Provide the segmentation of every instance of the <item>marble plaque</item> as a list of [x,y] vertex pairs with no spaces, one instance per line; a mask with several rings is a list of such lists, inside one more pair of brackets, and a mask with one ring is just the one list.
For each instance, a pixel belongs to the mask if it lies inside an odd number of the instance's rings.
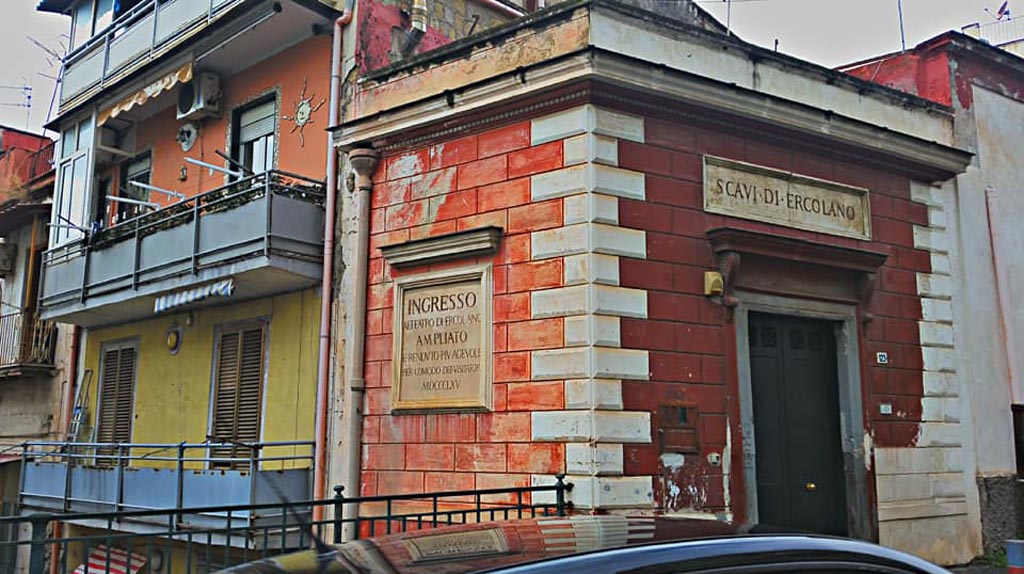
[[708,156],[704,156],[704,211],[834,235],[867,240],[871,238],[869,190],[749,164]]
[[396,280],[394,344],[394,387],[392,391],[392,410],[485,410],[491,408],[491,342],[492,336],[490,266],[426,275],[403,277]]

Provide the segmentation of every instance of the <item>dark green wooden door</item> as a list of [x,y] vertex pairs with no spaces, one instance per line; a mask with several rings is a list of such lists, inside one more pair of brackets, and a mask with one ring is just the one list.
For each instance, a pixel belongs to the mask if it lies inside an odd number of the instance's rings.
[[753,404],[759,523],[818,533],[847,535],[846,484],[841,443],[835,339],[833,326],[830,322],[764,314],[750,313],[749,338]]

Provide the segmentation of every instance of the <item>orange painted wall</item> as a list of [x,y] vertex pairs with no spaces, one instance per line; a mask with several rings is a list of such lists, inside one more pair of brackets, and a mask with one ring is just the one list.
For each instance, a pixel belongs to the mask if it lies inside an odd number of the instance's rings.
[[[214,150],[230,153],[229,137],[233,110],[259,97],[275,90],[279,92],[276,135],[278,151],[276,168],[319,180],[325,177],[329,87],[330,73],[330,37],[318,36],[307,40],[232,76],[220,78],[222,97],[220,117],[201,120],[199,137],[190,152],[183,152],[175,137],[182,122],[176,119],[174,105],[139,123],[135,150],[141,153],[148,149],[152,151],[153,167],[151,182],[155,186],[180,192],[190,196],[225,185],[225,174],[185,163],[187,157],[226,167],[227,163]],[[302,95],[305,80],[305,98],[312,98],[313,108],[324,101],[303,130],[304,146],[300,142],[300,131],[291,132],[295,124],[281,116],[292,116]],[[173,202],[173,198],[154,192],[150,200],[166,205]],[[187,179],[181,182],[178,175],[183,165],[187,171]]]

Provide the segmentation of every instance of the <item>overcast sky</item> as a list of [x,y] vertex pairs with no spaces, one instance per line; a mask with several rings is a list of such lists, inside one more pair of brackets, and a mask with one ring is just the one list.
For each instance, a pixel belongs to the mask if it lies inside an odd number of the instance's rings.
[[[900,39],[897,0],[732,0],[730,24],[734,32],[745,40],[771,48],[777,38],[780,51],[827,66],[834,66],[900,50]],[[67,43],[66,34],[70,26],[68,18],[35,12],[36,0],[2,0],[5,6],[0,14],[0,118],[0,124],[36,130],[46,121],[54,86],[53,80],[43,75],[56,76],[59,68],[42,49],[34,45],[29,36],[57,51],[62,51]],[[957,30],[969,23],[993,21],[984,10],[996,12],[1003,0],[903,0],[903,12],[907,46],[911,47],[921,41],[951,29]],[[699,4],[725,23],[728,18],[725,0],[698,0]],[[24,103],[23,91],[17,88],[26,85],[32,88],[31,116],[26,125],[26,109],[10,105]],[[1008,0],[1014,15],[1024,15],[1024,0]]]

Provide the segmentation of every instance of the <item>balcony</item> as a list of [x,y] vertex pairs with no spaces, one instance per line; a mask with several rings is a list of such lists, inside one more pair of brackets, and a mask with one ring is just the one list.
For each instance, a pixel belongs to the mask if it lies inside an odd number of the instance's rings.
[[43,274],[40,304],[42,318],[89,327],[125,322],[148,317],[162,310],[156,298],[167,293],[187,301],[193,307],[214,303],[224,297],[208,297],[200,301],[193,292],[231,280],[234,289],[219,293],[235,301],[259,298],[315,286],[320,281],[324,223],[324,183],[276,170],[252,176],[108,228],[73,243],[46,251],[43,258]]
[[[20,504],[22,508],[37,511],[84,513],[125,513],[158,509],[182,511],[174,523],[183,529],[279,527],[296,519],[281,508],[253,511],[243,508],[230,513],[208,512],[188,512],[190,508],[225,506],[246,506],[308,500],[311,496],[312,442],[282,442],[246,444],[126,444],[34,442],[24,444]],[[153,523],[141,518],[119,521],[118,530],[144,533],[168,525],[166,520]],[[84,521],[82,525],[106,527]]]
[[77,95],[96,85],[102,86],[113,78],[122,76],[162,55],[194,34],[225,15],[245,0],[150,0],[140,4],[119,17],[104,33],[99,34],[70,54],[66,61],[61,90],[61,106]]
[[[330,7],[317,1],[296,0],[307,8],[299,8],[296,3],[283,3],[278,0],[145,0],[119,16],[112,24],[69,54],[65,60],[60,96],[60,112],[64,113],[80,104],[97,92],[113,85],[141,70],[152,71],[151,64],[188,49],[197,61],[212,56],[206,64],[223,72],[250,66],[265,46],[287,46],[308,36],[309,27],[334,13]],[[54,2],[54,8],[63,7],[63,2]]]
[[46,373],[54,368],[54,353],[56,338],[56,325],[52,322],[41,320],[37,315],[21,312],[0,316],[0,379],[28,374],[35,372]]

